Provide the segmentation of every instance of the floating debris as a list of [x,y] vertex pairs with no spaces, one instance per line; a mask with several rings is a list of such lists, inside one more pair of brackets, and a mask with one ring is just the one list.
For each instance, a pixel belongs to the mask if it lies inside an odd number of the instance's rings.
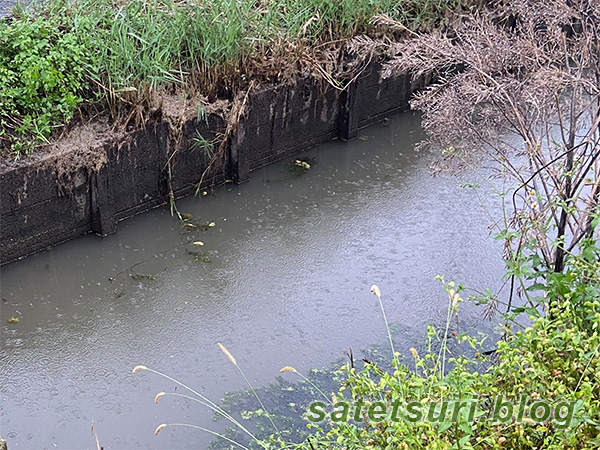
[[7,322],[13,324],[11,323],[16,323],[20,322],[20,319],[16,317],[12,317],[8,319]]
[[292,174],[299,177],[305,174],[310,170],[312,165],[316,164],[316,160],[313,158],[302,158],[300,159],[296,159],[294,162],[286,163],[289,169]]
[[194,230],[205,231],[216,226],[215,222],[206,223],[202,223],[198,221],[192,221],[184,219],[182,222],[182,226],[184,230],[184,233],[188,233]]
[[130,273],[128,274],[133,280],[137,281],[146,280],[156,280],[155,276],[150,274],[134,273]]
[[310,169],[310,165],[308,162],[300,160],[296,160],[295,163],[296,165],[305,169],[308,170]]
[[212,261],[210,256],[210,252],[206,251],[203,252],[193,253],[195,260],[200,262],[207,263],[211,263]]
[[204,244],[205,243],[201,241],[200,241],[193,242],[193,245],[196,246],[203,246]]
[[208,251],[202,250],[202,246],[196,245],[196,243],[192,243],[192,244],[187,246],[187,253],[193,256],[196,261],[207,263],[211,263],[211,253]]

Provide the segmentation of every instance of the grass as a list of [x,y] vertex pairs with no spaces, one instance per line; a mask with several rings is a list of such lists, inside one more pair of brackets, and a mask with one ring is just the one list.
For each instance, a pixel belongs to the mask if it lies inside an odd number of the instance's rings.
[[[239,421],[223,408],[195,390],[175,379],[159,371],[147,367],[143,365],[139,365],[133,368],[133,375],[140,371],[149,371],[166,379],[173,382],[189,391],[192,395],[173,393],[159,392],[155,397],[155,403],[158,403],[160,399],[166,396],[180,397],[197,402],[206,407],[218,416],[224,418],[244,433],[261,448],[267,449],[271,446],[266,442],[258,438]],[[231,362],[238,370],[249,387],[253,395],[259,403],[264,413],[269,420],[270,425],[277,436],[277,440],[283,449],[287,447],[286,443],[282,440],[280,432],[275,424],[271,415],[268,411],[254,388],[235,358],[224,345],[218,342],[218,346]],[[185,427],[197,429],[206,432],[226,441],[239,448],[250,449],[241,443],[230,438],[224,434],[194,424],[186,423],[162,423],[156,428],[155,433],[157,436],[165,427]]]
[[[457,6],[458,0],[204,0],[173,1],[166,0],[51,0],[43,6],[19,7],[13,19],[0,19],[0,104],[0,149],[18,156],[31,152],[37,144],[48,140],[53,131],[71,120],[80,106],[92,104],[102,111],[108,110],[113,119],[131,117],[133,107],[137,123],[145,121],[144,111],[152,100],[152,93],[166,87],[180,90],[190,95],[201,93],[211,98],[233,98],[237,91],[252,80],[267,82],[285,81],[285,77],[296,76],[302,60],[310,54],[313,61],[315,52],[342,48],[345,40],[359,34],[373,32],[372,18],[378,14],[387,14],[414,27],[439,20],[446,10]],[[21,63],[24,58],[40,65],[35,74]],[[55,78],[48,83],[38,82],[51,76]]]

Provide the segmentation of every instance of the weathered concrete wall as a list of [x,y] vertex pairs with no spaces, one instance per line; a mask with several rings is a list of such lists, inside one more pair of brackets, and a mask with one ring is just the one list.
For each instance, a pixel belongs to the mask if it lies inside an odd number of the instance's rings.
[[[24,161],[20,167],[3,170],[0,174],[0,265],[89,232],[104,235],[116,232],[117,222],[153,208],[168,201],[169,181],[177,198],[192,193],[208,164],[207,156],[191,144],[197,132],[211,140],[223,127],[222,119],[210,115],[208,123],[191,120],[184,123],[178,146],[171,141],[168,121],[161,121],[145,129],[132,132],[122,141],[100,145],[92,151],[101,154],[102,164],[94,166],[93,170],[81,168],[59,174],[55,168],[66,164],[46,160]],[[205,179],[205,184],[232,179],[239,183],[247,181],[251,171],[337,137],[348,140],[356,136],[360,128],[371,124],[394,112],[407,109],[410,95],[429,81],[424,79],[412,84],[408,75],[381,81],[378,64],[374,64],[343,93],[325,83],[309,78],[298,79],[295,85],[282,85],[263,89],[250,95],[248,113],[240,123],[237,132],[228,144],[224,165],[216,176]],[[170,163],[172,178],[168,176]]]
[[34,165],[27,165],[0,175],[0,262],[4,263],[19,257],[45,248],[91,231],[90,220],[90,207],[89,178],[83,170],[76,170],[70,180],[71,192],[59,192],[59,176],[53,168],[47,164],[40,162]]
[[282,159],[323,142],[333,139],[337,136],[337,122],[339,114],[339,93],[326,84],[318,83],[311,79],[302,79],[294,86],[279,86],[260,91],[251,96],[249,112],[245,120],[240,125],[237,135],[233,140],[230,151],[234,170],[233,174],[235,182],[244,182],[249,176],[250,171]]

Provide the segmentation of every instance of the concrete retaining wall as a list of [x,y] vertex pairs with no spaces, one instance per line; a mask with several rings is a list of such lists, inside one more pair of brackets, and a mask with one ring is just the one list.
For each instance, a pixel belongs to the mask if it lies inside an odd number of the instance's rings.
[[[0,174],[0,265],[89,232],[104,235],[115,233],[118,222],[153,208],[168,201],[169,183],[167,163],[173,150],[167,121],[160,121],[142,130],[131,132],[124,140],[99,144],[84,151],[93,153],[102,161],[91,170],[82,167],[65,170],[65,161],[25,160],[20,167],[3,170]],[[295,85],[283,85],[265,88],[250,95],[248,112],[228,146],[224,167],[215,177],[205,180],[205,184],[232,179],[239,183],[247,181],[251,171],[337,137],[347,140],[356,136],[360,128],[371,124],[394,112],[407,109],[410,95],[430,81],[425,79],[412,84],[408,75],[381,81],[378,64],[372,64],[346,91],[341,92],[325,83],[311,78],[299,79]],[[211,115],[207,123],[193,119],[184,123],[179,148],[171,159],[172,187],[177,198],[192,193],[208,163],[205,152],[193,148],[192,143],[197,131],[209,139],[223,128],[222,119]],[[68,164],[68,154],[50,158],[64,158]],[[62,167],[60,174],[55,167]]]

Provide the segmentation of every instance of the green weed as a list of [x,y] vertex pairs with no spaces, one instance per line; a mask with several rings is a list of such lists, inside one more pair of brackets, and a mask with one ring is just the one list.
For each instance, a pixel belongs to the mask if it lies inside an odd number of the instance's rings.
[[[18,156],[29,153],[37,144],[47,142],[53,130],[69,123],[82,102],[94,102],[116,118],[123,116],[130,118],[132,108],[147,105],[151,92],[162,86],[173,85],[214,98],[218,95],[233,98],[237,90],[252,79],[267,80],[276,79],[285,67],[293,67],[307,49],[330,45],[340,48],[345,39],[374,30],[372,18],[381,13],[416,26],[437,21],[449,9],[457,6],[457,0],[300,0],[192,0],[185,2],[166,0],[132,0],[125,2],[110,0],[52,0],[40,5],[20,8],[14,19],[0,19],[0,151],[7,150]],[[139,113],[135,120],[144,120]]]

